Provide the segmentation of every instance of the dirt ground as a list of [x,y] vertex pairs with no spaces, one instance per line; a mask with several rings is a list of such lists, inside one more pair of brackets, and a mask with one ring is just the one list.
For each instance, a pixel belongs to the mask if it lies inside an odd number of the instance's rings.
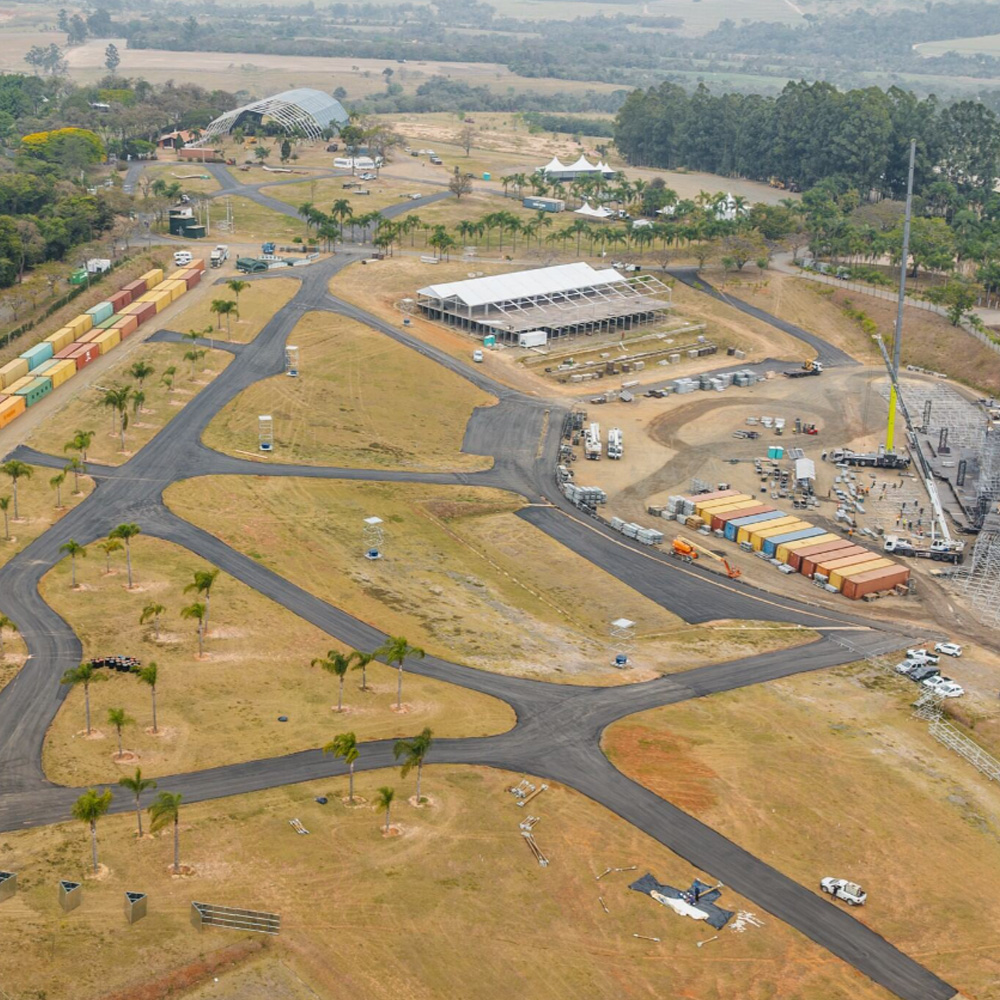
[[[136,841],[134,813],[104,818],[98,826],[101,860],[110,870],[102,880],[84,880],[83,903],[67,918],[57,907],[55,880],[85,876],[89,849],[86,828],[75,822],[0,837],[0,863],[19,874],[18,894],[6,902],[0,979],[15,996],[73,996],[95,1000],[196,962],[208,968],[218,949],[242,938],[233,931],[195,930],[189,921],[191,899],[280,913],[283,927],[261,957],[286,966],[289,974],[267,973],[287,993],[267,993],[282,1000],[342,995],[346,983],[359,997],[449,1000],[509,997],[512,981],[525,996],[556,1000],[584,995],[638,998],[654,995],[697,996],[702,1000],[771,1000],[776,982],[789,1000],[888,1000],[888,994],[818,947],[727,889],[721,902],[734,910],[755,913],[764,926],[722,931],[710,954],[694,945],[710,935],[701,924],[677,917],[646,896],[626,889],[631,875],[651,872],[662,881],[685,887],[702,873],[589,800],[554,784],[537,800],[535,838],[552,863],[539,869],[518,833],[522,812],[505,790],[521,776],[482,768],[427,767],[421,788],[433,804],[417,809],[407,803],[415,778],[385,771],[358,774],[355,793],[370,803],[380,785],[396,788],[392,819],[400,834],[382,837],[383,816],[366,805],[352,809],[341,803],[348,784],[341,778],[181,808],[181,859],[195,874],[171,878],[171,833]],[[261,974],[250,968],[210,971],[195,998],[249,996]],[[123,923],[121,898],[125,889],[148,892],[148,917],[129,928]],[[594,880],[606,867],[631,865],[638,871]],[[298,816],[310,835],[297,837],[287,822]],[[662,939],[659,943],[635,939],[634,933]],[[322,794],[331,800],[325,807],[312,800]]]
[[[915,686],[866,666],[786,679],[639,715],[611,726],[604,739],[607,752],[616,765],[804,884],[816,885],[823,876],[850,877],[869,891],[868,905],[853,914],[970,996],[994,998],[1000,970],[1000,954],[992,931],[1000,905],[991,880],[982,876],[1000,865],[1000,791],[976,770],[928,736],[927,724],[910,716]],[[978,703],[996,717],[995,700]]]
[[[195,555],[169,543],[140,536],[132,543],[137,588],[127,591],[123,553],[113,555],[111,576],[105,573],[105,556],[93,545],[77,564],[79,589],[71,590],[68,559],[42,578],[42,596],[75,627],[87,655],[130,655],[158,663],[157,707],[160,735],[152,735],[150,689],[131,675],[102,671],[106,680],[91,687],[92,724],[103,738],[83,738],[85,712],[83,690],[72,690],[47,735],[43,763],[50,780],[70,784],[115,779],[137,765],[152,777],[320,746],[338,732],[351,729],[362,739],[402,736],[429,725],[438,736],[481,735],[504,731],[514,723],[513,713],[497,700],[415,676],[404,676],[404,700],[411,710],[402,714],[391,711],[396,692],[396,669],[374,663],[368,670],[369,692],[360,692],[360,673],[351,673],[345,682],[344,713],[336,713],[338,680],[309,663],[342,644],[223,573],[213,586],[205,656],[199,660],[195,621],[182,619],[179,611],[197,598],[183,589],[205,564]],[[118,764],[115,731],[107,724],[107,709],[123,706],[134,721],[123,732],[124,746],[139,758]],[[141,610],[151,602],[164,604],[158,641],[152,623],[140,625]]]
[[366,326],[330,313],[306,313],[287,339],[299,348],[299,378],[280,375],[252,385],[225,407],[205,430],[204,443],[221,451],[269,460],[258,451],[257,416],[263,412],[273,415],[274,449],[271,455],[275,461],[371,468],[396,468],[443,471],[488,469],[493,460],[460,452],[468,420],[476,407],[494,405],[496,399],[436,364]]

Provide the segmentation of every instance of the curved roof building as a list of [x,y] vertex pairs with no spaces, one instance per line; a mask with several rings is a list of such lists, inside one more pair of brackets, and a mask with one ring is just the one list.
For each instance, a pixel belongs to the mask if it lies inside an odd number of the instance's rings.
[[280,93],[227,112],[210,123],[202,133],[202,143],[216,136],[230,133],[236,128],[248,122],[258,124],[266,119],[276,122],[289,131],[299,128],[308,138],[315,139],[320,138],[323,131],[330,127],[340,129],[348,123],[349,118],[341,103],[329,95],[315,89],[299,88]]

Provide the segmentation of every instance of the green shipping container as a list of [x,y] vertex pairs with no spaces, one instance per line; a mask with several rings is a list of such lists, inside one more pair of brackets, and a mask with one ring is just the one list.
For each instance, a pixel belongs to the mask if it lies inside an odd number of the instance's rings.
[[121,319],[121,314],[116,314],[97,324],[97,328],[104,330],[116,325]]
[[16,390],[15,394],[20,395],[24,397],[26,406],[30,407],[50,393],[53,387],[52,380],[46,377],[33,378],[26,386]]

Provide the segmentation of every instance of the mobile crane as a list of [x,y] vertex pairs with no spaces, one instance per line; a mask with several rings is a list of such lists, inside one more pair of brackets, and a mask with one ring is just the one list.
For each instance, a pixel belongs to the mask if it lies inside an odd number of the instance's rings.
[[741,570],[728,562],[725,558],[720,556],[696,542],[678,536],[673,539],[671,555],[686,562],[691,563],[698,559],[700,553],[722,564],[729,579],[738,579],[741,575]]

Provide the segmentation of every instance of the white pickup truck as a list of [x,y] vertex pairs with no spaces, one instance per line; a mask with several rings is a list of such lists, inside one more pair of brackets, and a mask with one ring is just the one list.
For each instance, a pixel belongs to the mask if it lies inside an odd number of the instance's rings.
[[822,891],[828,893],[834,897],[842,899],[851,906],[862,905],[866,902],[867,894],[859,885],[842,878],[826,877],[821,880],[820,886]]
[[229,256],[229,249],[228,245],[219,244],[211,253],[210,258],[211,267],[215,268],[220,267],[224,261],[228,260]]

